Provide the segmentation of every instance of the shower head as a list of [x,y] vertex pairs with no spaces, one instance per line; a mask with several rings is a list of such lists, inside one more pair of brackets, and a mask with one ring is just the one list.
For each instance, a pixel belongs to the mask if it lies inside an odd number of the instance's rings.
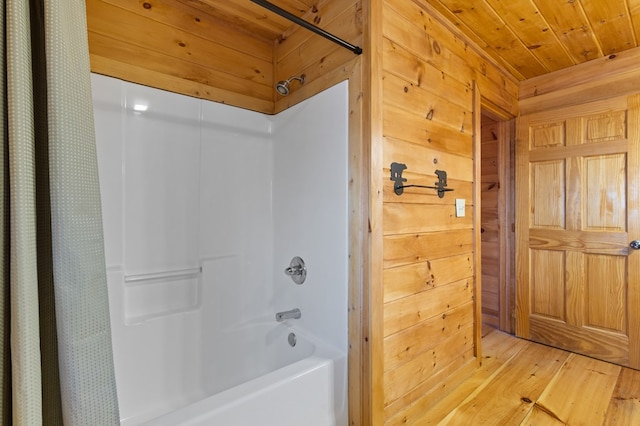
[[283,96],[287,96],[290,92],[290,85],[291,81],[295,80],[299,80],[301,84],[305,84],[305,76],[304,74],[299,77],[295,76],[294,76],[285,81],[278,81],[275,86],[276,91],[281,95]]

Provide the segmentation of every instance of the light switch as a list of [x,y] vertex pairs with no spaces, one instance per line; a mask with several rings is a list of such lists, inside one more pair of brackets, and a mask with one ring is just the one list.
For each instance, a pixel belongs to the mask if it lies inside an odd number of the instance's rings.
[[455,200],[456,210],[456,217],[464,217],[465,215],[465,199],[457,199]]

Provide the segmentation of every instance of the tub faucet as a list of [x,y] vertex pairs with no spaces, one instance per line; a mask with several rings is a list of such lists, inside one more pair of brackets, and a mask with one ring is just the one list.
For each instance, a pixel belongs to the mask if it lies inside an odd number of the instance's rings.
[[288,319],[300,319],[301,317],[301,313],[300,309],[297,308],[290,310],[276,313],[275,315],[276,321],[281,322]]

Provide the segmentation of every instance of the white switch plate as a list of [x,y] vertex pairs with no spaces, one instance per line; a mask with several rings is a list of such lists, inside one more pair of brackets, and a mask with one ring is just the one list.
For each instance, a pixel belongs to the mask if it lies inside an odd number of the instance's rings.
[[455,200],[456,208],[456,217],[464,217],[465,215],[465,199],[457,199]]

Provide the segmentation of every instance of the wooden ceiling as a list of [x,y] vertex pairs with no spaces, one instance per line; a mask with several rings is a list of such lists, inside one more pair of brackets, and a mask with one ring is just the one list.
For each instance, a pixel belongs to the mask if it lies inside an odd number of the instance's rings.
[[565,68],[604,56],[614,54],[637,46],[640,35],[640,0],[426,0],[513,74],[517,79],[522,80]]
[[[640,0],[425,0],[485,50],[519,80],[523,80],[638,46],[640,35]],[[247,0],[175,0],[204,11],[263,39],[273,41],[286,36],[290,23],[286,20]],[[275,4],[298,16],[308,15],[324,0],[271,0]]]

